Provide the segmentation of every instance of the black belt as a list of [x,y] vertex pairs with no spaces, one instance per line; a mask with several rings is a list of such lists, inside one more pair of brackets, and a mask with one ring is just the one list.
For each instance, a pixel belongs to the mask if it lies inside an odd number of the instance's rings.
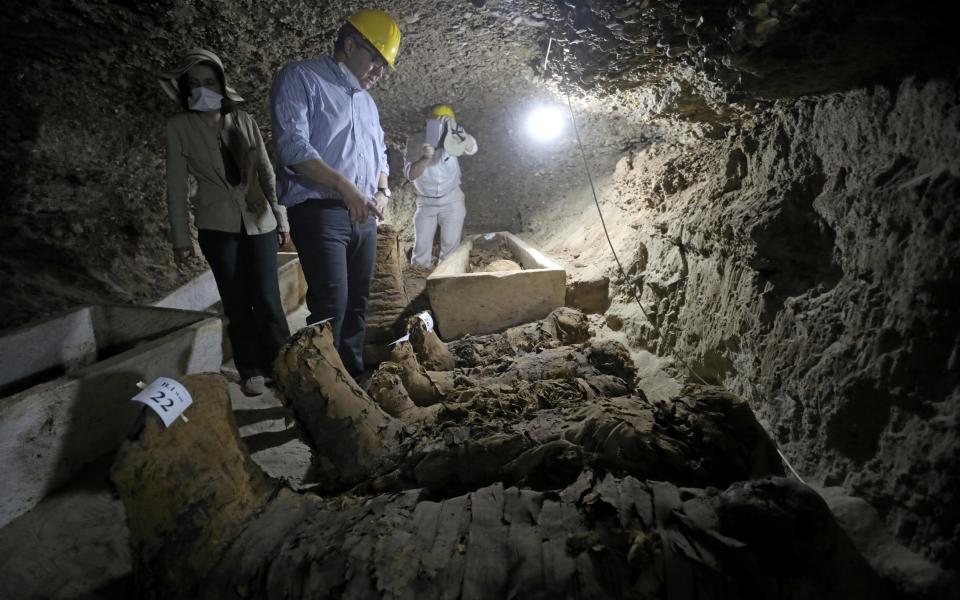
[[346,206],[343,200],[339,198],[307,198],[302,202],[290,208],[295,208],[299,206],[307,205],[309,203],[315,203],[319,202],[324,203],[334,203],[346,207]]

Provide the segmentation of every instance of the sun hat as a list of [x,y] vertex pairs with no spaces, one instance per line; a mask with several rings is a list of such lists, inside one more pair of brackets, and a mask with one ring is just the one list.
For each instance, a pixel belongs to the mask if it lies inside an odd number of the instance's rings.
[[159,73],[159,83],[168,96],[175,101],[180,101],[179,86],[179,78],[197,64],[201,62],[211,62],[217,65],[224,76],[225,96],[235,102],[242,102],[243,98],[231,87],[226,82],[225,70],[222,62],[218,56],[212,52],[201,48],[195,48],[187,51],[175,69]]

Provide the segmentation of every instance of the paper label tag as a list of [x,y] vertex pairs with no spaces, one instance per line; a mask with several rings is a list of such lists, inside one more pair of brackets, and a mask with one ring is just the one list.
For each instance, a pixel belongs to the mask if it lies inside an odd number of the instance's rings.
[[407,334],[388,344],[390,346],[398,344],[409,340],[410,336],[411,335]]
[[[417,315],[420,320],[424,323],[427,330],[432,331],[434,327],[434,322],[431,314],[427,311],[424,311]],[[390,346],[407,341],[408,341],[411,335],[407,334],[387,345]]]
[[424,311],[418,315],[418,316],[425,325],[428,331],[432,331],[434,327],[434,322],[432,317],[430,313],[426,311]]
[[152,409],[164,422],[165,427],[169,427],[175,419],[183,413],[185,409],[192,404],[192,398],[184,386],[174,379],[160,376],[142,391],[132,398],[132,400],[144,404]]

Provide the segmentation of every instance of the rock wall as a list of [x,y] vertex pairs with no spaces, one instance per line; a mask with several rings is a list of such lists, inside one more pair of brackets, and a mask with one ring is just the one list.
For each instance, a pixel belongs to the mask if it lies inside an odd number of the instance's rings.
[[[403,34],[396,70],[373,89],[387,136],[391,168],[390,183],[402,201],[391,215],[409,241],[412,186],[401,176],[405,136],[422,127],[425,109],[438,102],[452,103],[462,124],[479,139],[480,154],[463,162],[464,186],[468,205],[467,231],[523,230],[528,212],[550,204],[569,182],[564,174],[579,164],[577,156],[530,143],[524,123],[528,109],[544,101],[556,102],[541,80],[547,38],[543,20],[526,16],[541,9],[539,1],[515,0],[469,4],[461,0],[315,3],[296,0],[220,2],[215,0],[168,0],[135,4],[99,0],[91,2],[30,2],[15,0],[0,16],[3,86],[0,137],[0,273],[7,284],[0,295],[0,329],[17,326],[47,314],[88,302],[153,302],[206,267],[201,259],[184,273],[174,268],[167,232],[164,192],[163,122],[178,110],[157,85],[156,72],[171,68],[185,49],[197,46],[213,49],[224,61],[231,84],[246,98],[242,108],[256,117],[269,147],[271,140],[268,99],[272,75],[286,63],[330,52],[336,31],[346,15],[361,7],[384,7],[399,21]],[[629,102],[609,101],[590,109],[596,115],[586,137],[590,157],[612,167],[624,149],[644,133]],[[593,102],[574,89],[574,100],[580,108]]]
[[164,179],[163,123],[178,110],[157,85],[156,72],[170,68],[186,47],[213,47],[225,62],[229,79],[248,101],[243,106],[262,125],[268,122],[266,99],[272,73],[286,61],[318,50],[328,39],[334,23],[333,15],[295,2],[264,5],[247,1],[229,4],[190,0],[136,5],[107,2],[46,3],[15,2],[0,18],[5,60],[0,70],[8,84],[0,92],[5,108],[0,136],[0,210],[4,216],[0,241],[0,270],[6,283],[0,298],[0,328],[10,327],[79,304],[102,302],[153,302],[206,267],[200,260],[184,273],[174,268],[167,230]]
[[957,80],[920,83],[908,80],[896,88],[881,87],[776,104],[751,123],[731,132],[724,140],[654,145],[618,164],[609,211],[630,217],[613,225],[621,232],[629,226],[637,232],[624,265],[655,325],[651,325],[630,300],[626,283],[610,269],[620,294],[607,316],[635,344],[677,358],[676,365],[690,376],[721,384],[748,398],[795,468],[809,479],[844,487],[878,507],[893,532],[912,548],[945,565],[957,564],[960,508],[957,490],[960,321],[955,290],[960,289],[960,169],[960,110]]

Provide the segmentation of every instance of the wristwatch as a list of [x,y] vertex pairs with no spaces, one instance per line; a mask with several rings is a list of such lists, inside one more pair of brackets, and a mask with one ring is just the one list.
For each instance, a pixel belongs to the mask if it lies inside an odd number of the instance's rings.
[[383,193],[388,199],[392,198],[392,194],[389,188],[385,187],[380,187],[376,190],[380,193]]

